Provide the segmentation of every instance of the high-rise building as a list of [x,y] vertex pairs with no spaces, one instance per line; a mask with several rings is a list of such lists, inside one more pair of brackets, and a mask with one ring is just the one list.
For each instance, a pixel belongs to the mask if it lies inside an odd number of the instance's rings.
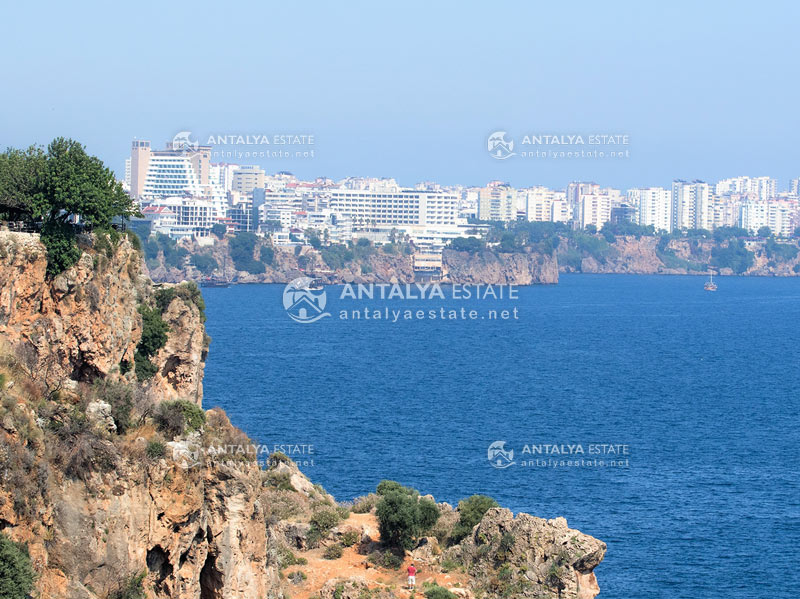
[[754,200],[748,200],[741,205],[741,227],[755,234],[762,227],[768,227],[773,235],[788,237],[793,233],[797,216],[797,204],[789,201],[774,201],[770,202]]
[[519,195],[524,196],[525,206],[525,216],[528,221],[551,222],[565,221],[569,219],[562,214],[566,205],[566,193],[562,190],[554,190],[541,186],[518,191]]
[[635,219],[638,224],[644,226],[652,226],[657,231],[672,232],[672,204],[670,191],[661,187],[651,187],[649,188],[637,188],[628,190],[627,195],[629,203],[635,208]]
[[711,194],[709,185],[702,181],[697,180],[690,182],[675,180],[672,186],[672,220],[674,229],[711,229],[712,225],[711,212]]
[[186,195],[199,196],[202,192],[201,187],[209,185],[210,147],[184,148],[170,148],[163,150],[152,150],[149,140],[133,140],[132,145],[130,163],[130,194],[134,199],[149,201],[172,196]]
[[717,183],[715,187],[715,192],[717,196],[738,194],[748,196],[748,199],[755,199],[763,201],[767,201],[773,199],[777,194],[777,180],[766,176],[756,177],[741,176],[722,180]]
[[248,195],[252,194],[254,189],[259,188],[263,188],[265,184],[265,171],[258,166],[250,165],[245,165],[239,167],[233,171],[232,184],[231,190],[240,193],[244,195]]
[[477,216],[479,220],[490,221],[512,221],[517,219],[517,191],[507,184],[495,181],[488,184],[485,188],[481,188],[477,190],[478,197],[477,210]]

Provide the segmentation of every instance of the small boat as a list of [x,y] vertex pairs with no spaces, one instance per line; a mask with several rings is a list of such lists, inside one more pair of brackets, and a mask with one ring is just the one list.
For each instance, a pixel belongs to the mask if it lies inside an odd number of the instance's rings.
[[201,287],[221,287],[226,288],[230,286],[230,283],[226,280],[221,278],[213,277],[207,277],[202,279],[200,283]]
[[317,291],[325,289],[322,282],[321,279],[315,278],[308,284],[308,289],[313,291]]
[[715,291],[717,290],[717,286],[713,281],[713,272],[711,272],[710,275],[709,279],[704,285],[704,290],[709,291]]

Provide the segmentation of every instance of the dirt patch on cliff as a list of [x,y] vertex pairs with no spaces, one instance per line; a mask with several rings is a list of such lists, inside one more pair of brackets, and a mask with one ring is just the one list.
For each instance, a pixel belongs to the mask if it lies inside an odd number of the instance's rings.
[[[323,557],[325,547],[297,553],[309,562],[305,565],[288,567],[283,574],[288,575],[299,570],[307,575],[307,579],[300,584],[292,587],[291,595],[293,599],[307,599],[318,594],[322,587],[331,580],[356,578],[366,581],[370,588],[384,588],[395,591],[402,597],[406,589],[407,578],[406,569],[413,560],[407,555],[402,566],[397,570],[376,567],[368,561],[368,556],[357,553],[357,545],[345,548],[341,559],[329,560]],[[460,572],[443,572],[435,565],[428,566],[415,561],[418,572],[416,580],[417,591],[419,595],[424,582],[434,582],[445,587],[466,586],[467,576]],[[361,514],[353,513],[343,524],[361,528],[375,540],[379,540],[377,519],[373,513]]]

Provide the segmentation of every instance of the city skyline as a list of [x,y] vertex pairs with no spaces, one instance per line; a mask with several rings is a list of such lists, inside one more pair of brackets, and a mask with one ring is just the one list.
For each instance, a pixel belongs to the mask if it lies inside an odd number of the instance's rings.
[[[33,6],[11,5],[1,30],[11,46],[27,48],[5,70],[9,94],[0,120],[1,146],[23,147],[62,135],[78,139],[121,175],[119,159],[129,138],[166,140],[180,131],[195,131],[200,139],[211,133],[291,133],[315,135],[316,156],[310,160],[257,161],[264,169],[290,171],[302,177],[391,176],[407,184],[423,180],[470,185],[497,179],[519,186],[533,183],[554,186],[570,180],[597,181],[624,188],[668,184],[673,178],[717,180],[740,173],[772,174],[782,183],[800,175],[796,159],[797,81],[791,76],[800,43],[793,29],[799,8],[790,2],[759,5],[681,2],[656,7],[579,4],[571,12],[544,5],[473,6],[468,12],[449,2],[412,11],[413,5],[318,7],[301,15],[290,5],[248,6],[246,22],[209,4],[157,6],[141,3],[134,12],[108,5],[94,12],[64,5],[51,7],[53,18],[41,22]],[[494,160],[485,149],[489,135],[506,130],[510,135],[596,133],[629,135],[630,157],[616,161],[595,159]],[[60,49],[56,54],[21,37],[33,29]],[[121,29],[137,31],[135,44],[122,40]],[[68,66],[82,64],[80,75]]]

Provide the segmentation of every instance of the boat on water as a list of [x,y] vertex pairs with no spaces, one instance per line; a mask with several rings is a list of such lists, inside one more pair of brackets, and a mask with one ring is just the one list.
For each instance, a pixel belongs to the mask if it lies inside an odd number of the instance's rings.
[[704,285],[704,290],[709,291],[716,291],[717,289],[717,285],[713,281],[713,272],[711,272],[710,275],[709,279]]
[[309,283],[307,288],[310,290],[315,291],[323,290],[324,288],[323,284],[321,279],[315,278],[313,278],[310,283]]
[[214,277],[206,277],[200,281],[201,287],[222,287],[226,288],[230,286],[230,282],[222,278]]

